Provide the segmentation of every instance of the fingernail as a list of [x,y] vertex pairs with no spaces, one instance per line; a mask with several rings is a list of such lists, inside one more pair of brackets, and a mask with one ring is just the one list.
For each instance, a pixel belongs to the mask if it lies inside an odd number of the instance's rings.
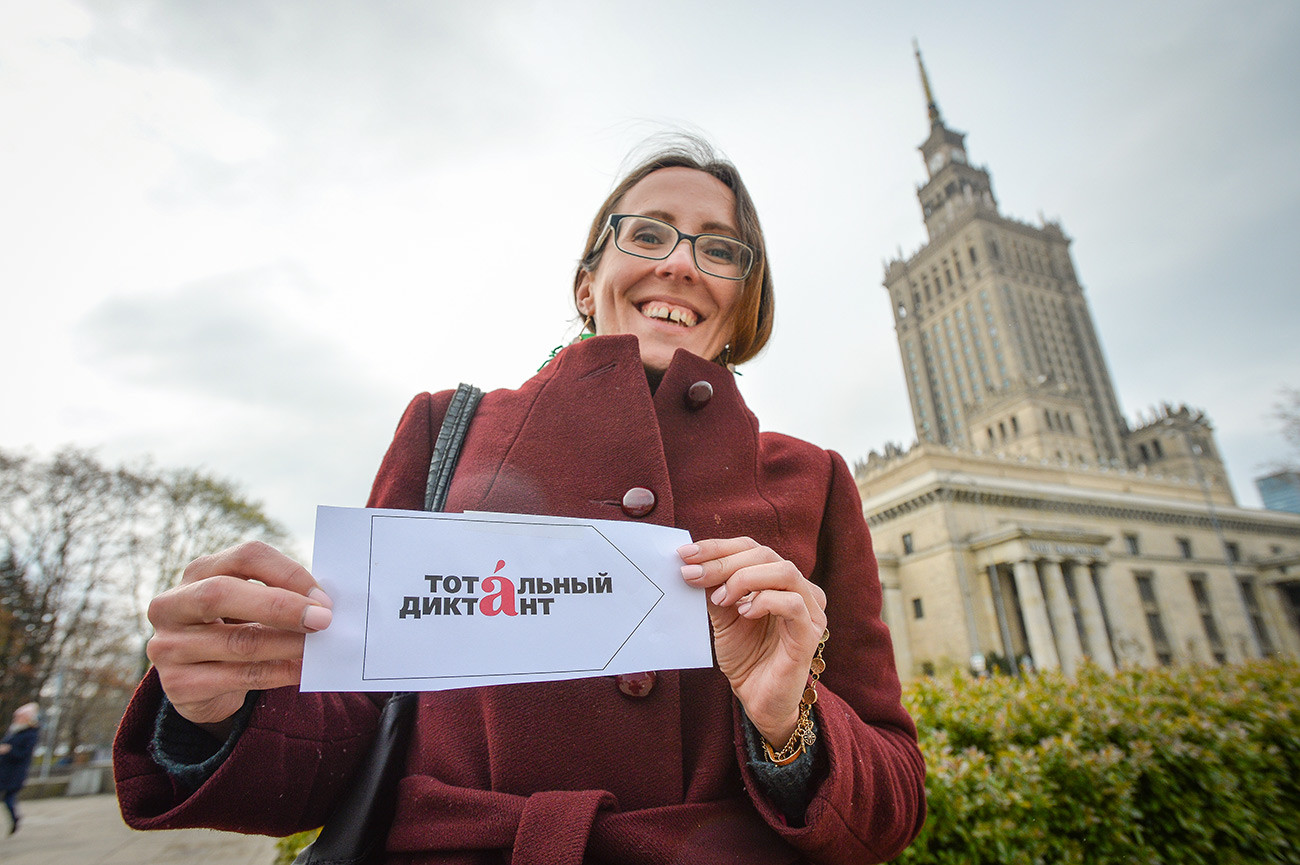
[[681,567],[681,572],[684,579],[689,580],[693,580],[701,578],[704,573],[703,567],[699,565],[689,564]]
[[742,615],[745,615],[749,610],[752,604],[750,601],[743,601],[736,605],[737,612]]
[[315,587],[308,593],[307,597],[313,600],[328,609],[332,609],[333,605],[332,600],[321,588]]
[[680,557],[685,558],[698,554],[701,548],[695,543],[680,546],[677,551]]
[[718,587],[718,589],[712,594],[711,599],[714,604],[721,604],[726,599],[727,595],[726,587],[725,584]]
[[328,607],[312,605],[308,607],[304,613],[302,623],[305,629],[313,632],[322,630],[329,626],[332,620],[332,612]]

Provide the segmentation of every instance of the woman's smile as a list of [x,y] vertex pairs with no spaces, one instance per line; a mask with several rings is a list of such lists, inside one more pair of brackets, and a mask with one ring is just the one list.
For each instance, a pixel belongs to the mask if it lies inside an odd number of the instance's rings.
[[686,307],[662,301],[652,300],[640,305],[641,314],[648,318],[667,321],[689,328],[697,325],[700,320],[698,315],[692,310]]

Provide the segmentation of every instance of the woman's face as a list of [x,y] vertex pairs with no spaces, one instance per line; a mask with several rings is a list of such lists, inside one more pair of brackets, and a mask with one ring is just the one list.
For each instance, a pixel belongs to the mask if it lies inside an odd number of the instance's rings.
[[[593,317],[598,335],[631,334],[638,336],[643,364],[651,371],[666,371],[675,350],[681,347],[707,360],[719,356],[734,331],[733,319],[744,282],[704,274],[696,267],[690,242],[681,242],[666,259],[656,261],[629,255],[616,248],[611,237],[607,239],[595,271],[582,274],[577,293],[578,310]],[[631,188],[617,207],[619,213],[651,216],[669,223],[685,234],[711,233],[740,237],[736,224],[734,194],[718,178],[692,168],[672,167],[654,171]]]

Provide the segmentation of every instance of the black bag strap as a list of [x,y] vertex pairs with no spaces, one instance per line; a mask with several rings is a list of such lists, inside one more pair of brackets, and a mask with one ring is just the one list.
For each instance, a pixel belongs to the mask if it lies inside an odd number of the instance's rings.
[[445,505],[450,483],[470,422],[482,396],[480,388],[461,382],[452,397],[433,448],[426,487],[425,500],[425,511],[442,511]]
[[315,841],[301,851],[294,861],[294,865],[365,865],[382,862],[396,802],[397,787],[405,769],[405,762],[419,695],[414,692],[395,693],[385,702],[371,747],[357,771],[352,785],[340,800]]
[[[382,861],[395,807],[397,787],[405,770],[405,762],[419,696],[414,692],[399,692],[390,696],[382,709],[375,738],[354,777],[352,785],[338,802],[316,840],[297,855],[293,865],[365,865]],[[470,422],[482,396],[482,390],[462,382],[452,398],[435,442],[430,463],[425,500],[426,510],[441,511],[445,505],[450,483]]]

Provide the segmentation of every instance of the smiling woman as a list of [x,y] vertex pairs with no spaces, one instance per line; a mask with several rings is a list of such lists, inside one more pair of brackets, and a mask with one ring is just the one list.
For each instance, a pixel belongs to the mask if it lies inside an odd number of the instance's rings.
[[[736,314],[743,287],[739,270],[728,276],[705,272],[699,260],[709,261],[710,249],[715,257],[726,258],[717,248],[725,241],[751,255],[749,248],[735,239],[735,196],[721,181],[695,168],[669,167],[651,173],[629,190],[619,205],[632,213],[610,216],[609,229],[601,232],[597,249],[584,258],[584,263],[599,255],[594,262],[581,268],[574,295],[579,312],[591,321],[595,334],[629,333],[638,336],[643,364],[652,372],[662,374],[679,348],[708,359],[720,358],[736,330]],[[605,257],[609,235],[614,235],[616,252]],[[704,237],[705,231],[730,233],[712,241]],[[714,271],[725,271],[729,268],[713,263]],[[693,237],[682,232],[700,232]]]
[[[758,354],[771,336],[774,314],[774,290],[761,227],[756,208],[735,166],[717,157],[705,142],[686,138],[678,145],[653,154],[630,171],[608,196],[592,222],[574,282],[575,305],[583,317],[593,316],[594,302],[592,294],[599,264],[606,259],[607,239],[612,233],[618,251],[658,261],[657,275],[640,274],[644,282],[663,279],[702,283],[694,293],[707,295],[714,304],[720,298],[728,301],[725,324],[717,321],[708,336],[727,335],[715,354],[695,350],[696,355],[712,359],[727,348],[727,362],[742,364]],[[685,305],[675,305],[669,300],[640,310],[648,316],[671,319],[675,307],[679,322],[684,315],[699,322],[700,311]],[[710,268],[709,259],[719,256],[718,239],[734,238],[729,253],[744,261],[744,268]],[[638,240],[637,230],[646,228],[645,221],[625,218],[639,216],[657,218],[659,231],[674,230],[678,239],[676,244],[653,233],[651,241]],[[687,240],[695,269],[676,267],[682,240]],[[707,232],[715,245],[701,250],[698,238],[681,232]],[[634,332],[613,330],[596,320],[592,322],[597,333]],[[697,219],[699,228],[674,223],[674,219]],[[636,296],[655,300],[652,289],[641,287]],[[691,344],[710,345],[703,334]],[[656,208],[662,205],[681,211],[680,215]],[[647,251],[652,242],[658,251],[653,255]],[[600,282],[608,283],[618,279],[612,275]]]
[[[912,722],[902,707],[889,634],[880,617],[881,589],[856,485],[840,455],[759,428],[736,387],[731,368],[760,352],[772,331],[773,288],[757,213],[736,169],[695,141],[653,155],[627,175],[597,211],[574,281],[574,302],[590,331],[517,389],[485,393],[466,438],[447,499],[447,511],[486,511],[642,521],[687,529],[695,540],[679,549],[682,580],[705,596],[716,663],[712,668],[461,689],[421,695],[386,851],[390,862],[695,863],[866,863],[893,858],[912,840],[924,819],[924,769]],[[330,627],[332,601],[304,568],[267,546],[245,545],[193,561],[179,587],[153,600],[150,671],[122,722],[115,753],[117,790],[127,822],[138,829],[200,826],[284,835],[319,825],[348,787],[380,713],[368,695],[299,693],[304,634]],[[421,393],[407,407],[372,488],[371,507],[421,509],[435,439],[453,395]]]
[[621,230],[614,230],[618,254],[599,259],[577,278],[577,310],[593,321],[594,333],[634,333],[641,345],[641,361],[650,372],[663,373],[678,348],[710,360],[720,357],[736,329],[735,316],[742,287],[739,276],[724,277],[704,272],[698,262],[701,257],[701,233],[690,239],[680,230],[736,233],[731,214],[736,211],[736,196],[719,181],[697,169],[680,167],[660,169],[630,189],[620,205],[647,218],[653,212],[664,220],[620,219]]

